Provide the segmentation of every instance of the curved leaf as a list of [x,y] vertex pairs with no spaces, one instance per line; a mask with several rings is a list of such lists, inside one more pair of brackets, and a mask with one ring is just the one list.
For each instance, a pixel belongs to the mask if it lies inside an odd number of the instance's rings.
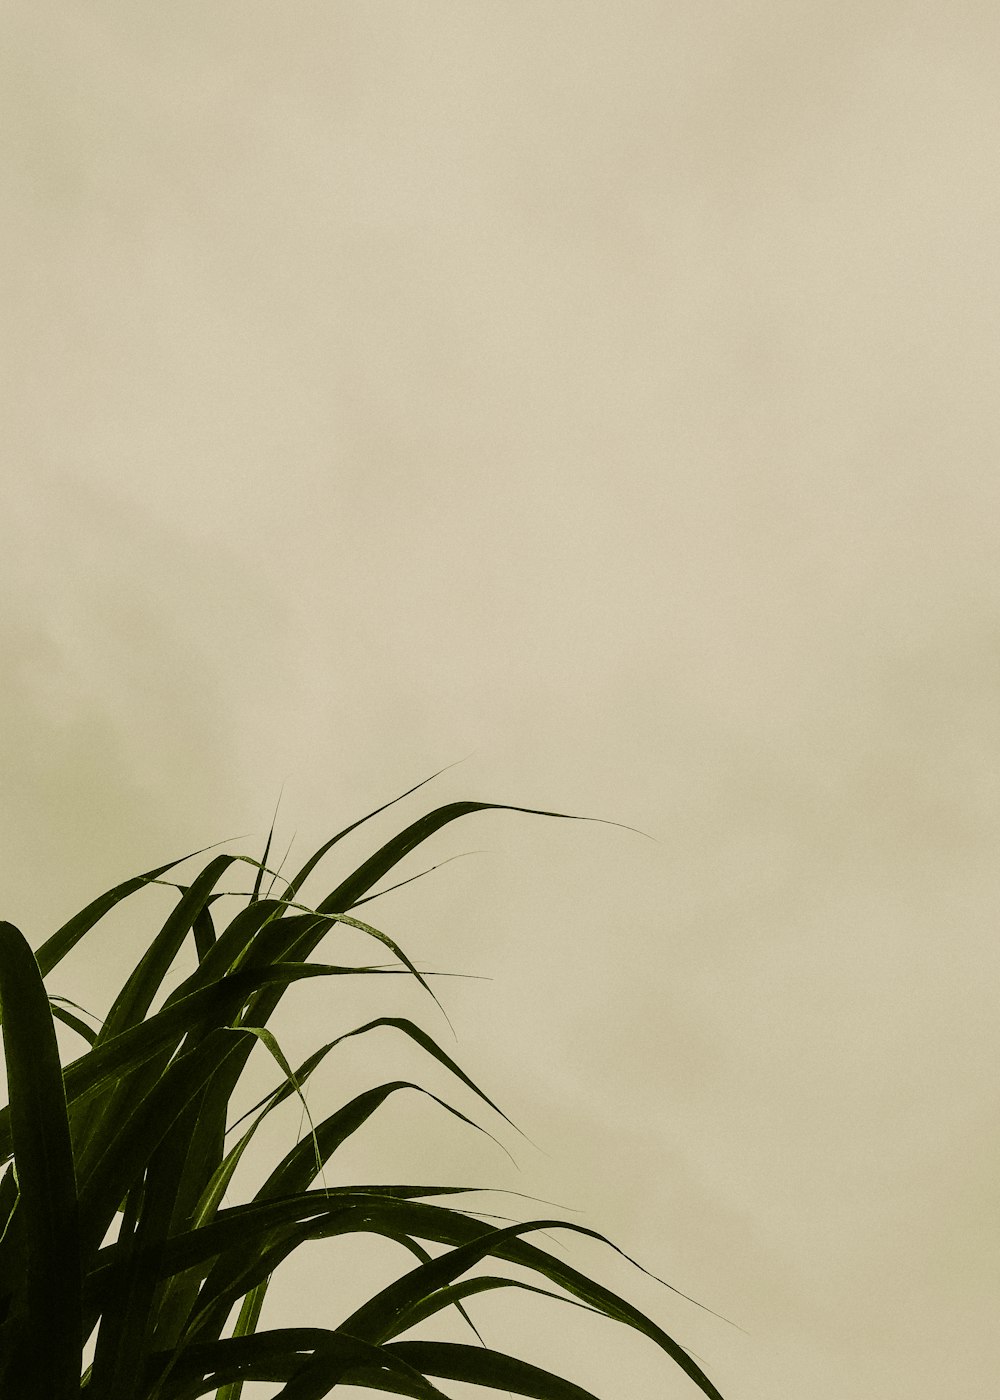
[[427,1341],[409,1341],[388,1344],[382,1350],[407,1362],[425,1374],[508,1391],[537,1400],[599,1400],[592,1393],[547,1371],[502,1353],[464,1344]]

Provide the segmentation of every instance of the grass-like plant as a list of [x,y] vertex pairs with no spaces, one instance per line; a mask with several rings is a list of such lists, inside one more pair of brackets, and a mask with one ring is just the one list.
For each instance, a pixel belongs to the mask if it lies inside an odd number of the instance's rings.
[[[246,1204],[227,1204],[227,1190],[239,1161],[267,1114],[301,1088],[336,1044],[384,1025],[400,1031],[494,1110],[500,1111],[428,1034],[407,1018],[387,1016],[344,1030],[293,1071],[267,1025],[288,986],[302,978],[412,974],[429,993],[429,983],[392,939],[352,913],[402,858],[448,823],[473,812],[507,805],[461,801],[439,807],[397,832],[312,909],[299,902],[299,890],[320,859],[360,821],[326,842],[276,897],[261,891],[272,839],[261,860],[217,854],[189,884],[177,884],[180,897],[114,1001],[96,1034],[69,1001],[49,995],[43,980],[107,913],[181,862],[177,860],[128,880],[93,901],[34,951],[16,926],[0,922],[0,1009],[10,1099],[0,1121],[0,1400],[191,1400],[213,1392],[218,1400],[238,1400],[245,1381],[281,1383],[283,1400],[316,1400],[343,1385],[428,1399],[446,1397],[436,1381],[456,1380],[547,1400],[594,1400],[584,1388],[484,1345],[405,1338],[412,1328],[445,1309],[455,1308],[479,1339],[464,1303],[478,1292],[506,1287],[548,1294],[627,1324],[652,1339],[708,1397],[722,1398],[692,1357],[638,1308],[524,1237],[554,1227],[605,1239],[582,1226],[548,1218],[498,1227],[440,1199],[468,1188],[418,1185],[317,1186],[332,1155],[404,1082],[394,1081],[360,1093],[301,1137]],[[369,1232],[398,1243],[411,1257],[407,1270],[331,1326],[257,1330],[266,1291],[276,1269],[303,1241]],[[400,966],[341,966],[310,960],[322,937],[339,923],[362,931],[389,948]],[[281,1068],[281,1083],[240,1120],[251,1122],[230,1147],[232,1097],[254,1046],[261,1042]],[[221,880],[238,860],[257,869],[253,888],[225,928],[215,927]],[[190,935],[197,951],[197,967],[152,1011],[171,967]],[[87,1050],[64,1067],[60,1061],[55,1019],[83,1037]],[[476,1270],[486,1260],[504,1260],[533,1272],[540,1284]],[[94,1340],[93,1361],[84,1366],[86,1341]]]

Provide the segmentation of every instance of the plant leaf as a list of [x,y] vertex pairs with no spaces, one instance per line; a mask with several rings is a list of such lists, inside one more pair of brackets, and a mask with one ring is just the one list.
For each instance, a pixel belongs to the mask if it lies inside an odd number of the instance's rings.
[[3,1393],[29,1400],[66,1395],[79,1384],[82,1352],[81,1272],[78,1204],[74,1162],[54,1024],[39,965],[27,941],[13,924],[0,921],[0,1004],[4,1009],[3,1038],[9,1088],[11,1133],[19,1190],[16,1209],[23,1223],[26,1264],[23,1294],[11,1307],[4,1334]]
[[465,1344],[428,1341],[407,1341],[388,1344],[382,1350],[409,1363],[424,1374],[509,1391],[538,1400],[597,1400],[593,1393],[542,1369],[502,1353]]

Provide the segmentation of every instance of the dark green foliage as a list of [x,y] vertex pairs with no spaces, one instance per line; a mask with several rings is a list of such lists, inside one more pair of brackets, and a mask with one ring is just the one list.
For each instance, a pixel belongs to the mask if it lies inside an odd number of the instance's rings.
[[[201,1395],[237,1400],[248,1379],[280,1383],[283,1400],[318,1400],[343,1384],[434,1400],[455,1380],[545,1400],[594,1400],[582,1387],[481,1345],[403,1339],[403,1334],[447,1308],[455,1308],[475,1332],[464,1303],[479,1293],[505,1287],[557,1297],[645,1333],[709,1398],[722,1399],[696,1362],[655,1323],[618,1296],[522,1237],[554,1226],[603,1239],[582,1227],[546,1219],[492,1228],[469,1211],[434,1202],[468,1188],[432,1186],[316,1187],[331,1156],[398,1089],[428,1092],[403,1080],[382,1084],[344,1103],[290,1150],[247,1204],[224,1204],[233,1173],[264,1117],[302,1086],[339,1042],[385,1026],[401,1032],[499,1114],[499,1110],[425,1031],[408,1018],[384,1016],[343,1032],[292,1070],[267,1024],[288,985],[303,978],[411,974],[433,995],[427,982],[391,938],[351,913],[401,859],[449,822],[500,804],[466,803],[443,805],[405,828],[344,879],[314,910],[299,903],[299,890],[320,859],[359,822],[326,843],[289,884],[283,898],[260,896],[271,837],[247,902],[224,928],[218,923],[219,879],[243,856],[215,856],[187,886],[115,1000],[99,1034],[46,990],[43,979],[107,912],[181,862],[161,866],[102,895],[34,952],[16,927],[0,922],[0,1007],[10,1102],[0,1113],[0,1400],[196,1400]],[[256,1330],[271,1276],[301,1242],[357,1232],[380,1235],[405,1246],[416,1262],[336,1327]],[[250,1111],[243,1135],[228,1149],[230,1101],[253,1048],[263,1043],[281,1069],[282,1083]],[[391,949],[399,968],[343,966],[310,961],[321,937],[339,922],[357,928]],[[175,959],[190,938],[199,959],[195,970],[151,1013]],[[64,1068],[60,1062],[53,1018],[80,1034],[87,1050]],[[562,1292],[475,1269],[489,1259],[520,1265]],[[84,1342],[97,1330],[93,1364],[83,1368]],[[471,1120],[433,1095],[426,1095],[468,1124]],[[118,1216],[118,1240],[105,1243]],[[433,1257],[426,1243],[446,1246]]]

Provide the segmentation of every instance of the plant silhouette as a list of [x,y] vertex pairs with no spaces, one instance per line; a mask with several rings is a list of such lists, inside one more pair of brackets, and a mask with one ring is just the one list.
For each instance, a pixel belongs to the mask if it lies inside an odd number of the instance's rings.
[[[482,802],[454,802],[429,811],[383,844],[313,908],[300,902],[300,888],[319,862],[359,821],[327,841],[277,895],[268,863],[273,826],[261,861],[228,854],[214,856],[190,882],[175,885],[179,897],[95,1032],[74,1004],[49,994],[43,980],[111,909],[182,863],[175,860],[126,881],[93,901],[34,951],[17,927],[0,922],[0,1006],[9,1096],[0,1124],[0,1397],[4,1400],[192,1400],[204,1395],[237,1400],[246,1381],[271,1381],[285,1400],[316,1400],[345,1384],[429,1400],[448,1396],[438,1383],[455,1380],[546,1400],[595,1400],[582,1386],[483,1345],[465,1305],[476,1293],[503,1288],[549,1294],[643,1332],[712,1400],[722,1397],[692,1357],[655,1322],[617,1295],[529,1240],[534,1231],[557,1228],[605,1239],[582,1226],[548,1217],[496,1227],[446,1200],[473,1188],[418,1185],[325,1186],[325,1165],[394,1092],[420,1086],[396,1080],[356,1095],[304,1135],[246,1203],[229,1204],[226,1193],[241,1158],[267,1115],[302,1087],[340,1042],[385,1026],[409,1038],[495,1113],[501,1112],[427,1032],[407,1018],[386,1015],[342,1032],[293,1069],[267,1025],[287,988],[303,978],[409,975],[433,996],[429,983],[391,938],[353,913],[402,859],[448,823],[481,810],[535,811]],[[410,1253],[407,1270],[331,1327],[258,1328],[269,1282],[282,1263],[302,1242],[359,1232],[381,1235]],[[340,965],[312,960],[320,941],[337,924],[350,925],[390,950],[396,965]],[[231,1122],[231,1100],[254,1046],[263,1044],[280,1070],[280,1084],[238,1121]],[[239,860],[257,870],[253,886],[226,927],[217,927],[221,879]],[[453,1307],[473,1332],[468,1344],[407,1338],[410,1329]],[[177,957],[190,938],[197,952],[196,969],[152,1010]],[[85,1053],[62,1066],[55,1029],[56,1019],[84,1040]],[[524,1267],[538,1283],[475,1269],[494,1260]],[[93,1361],[83,1364],[87,1340],[94,1341]],[[473,1120],[429,1094],[467,1124]]]

